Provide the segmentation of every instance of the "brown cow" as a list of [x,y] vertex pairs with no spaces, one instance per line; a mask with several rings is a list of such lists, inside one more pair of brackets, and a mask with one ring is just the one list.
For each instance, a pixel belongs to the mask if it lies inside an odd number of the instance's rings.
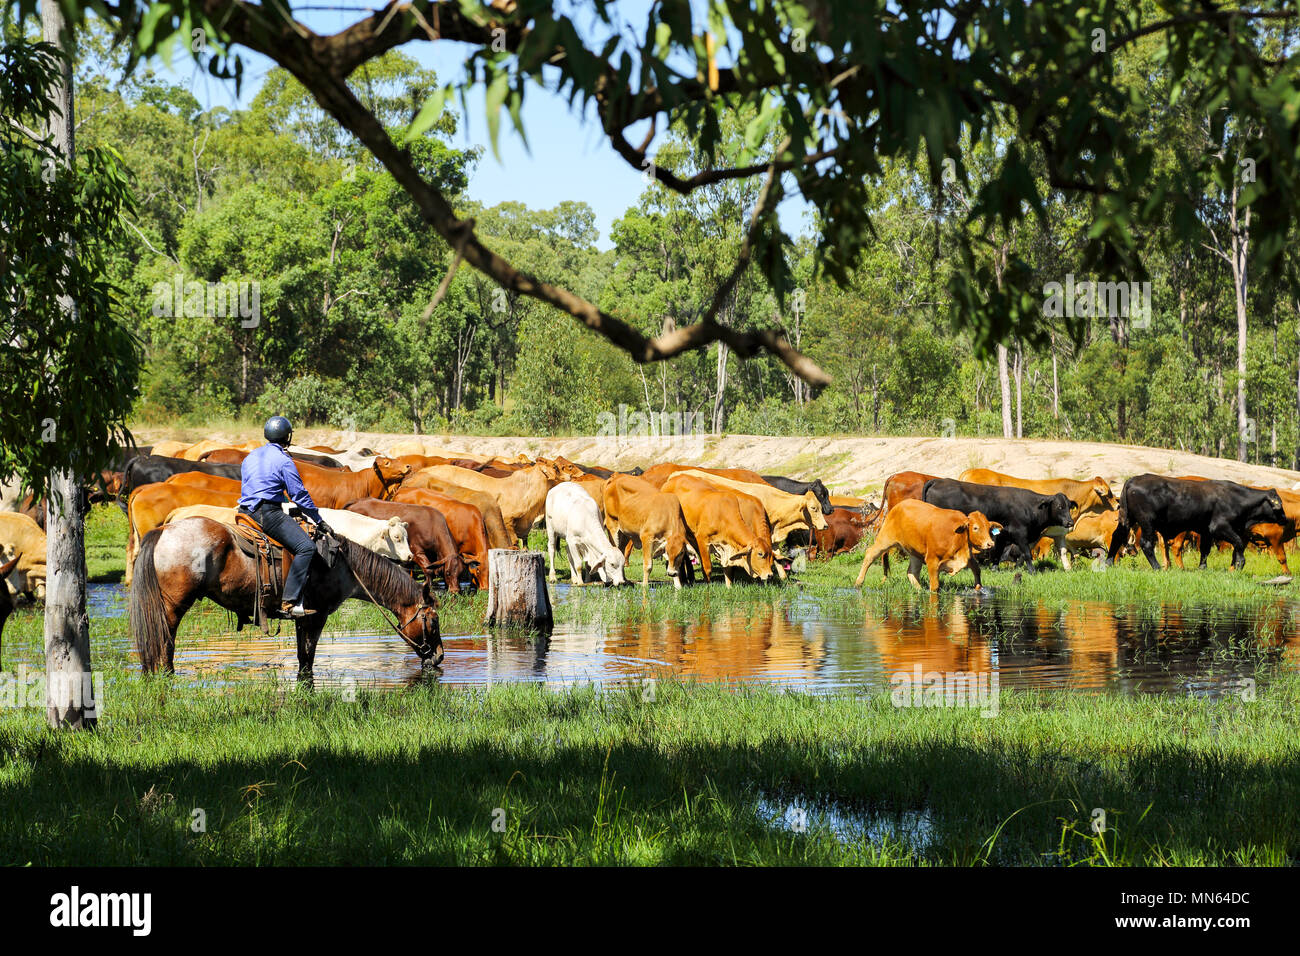
[[397,495],[395,502],[415,504],[433,508],[443,515],[462,561],[479,589],[487,589],[489,582],[488,553],[490,542],[483,512],[474,505],[457,499],[451,496],[428,488],[402,488]]
[[757,473],[746,469],[712,469],[699,466],[670,463],[662,463],[653,466],[642,473],[639,477],[660,488],[669,477],[676,473],[690,470],[704,472],[715,476],[727,478],[737,481],[761,484],[767,487],[774,487]]
[[164,524],[167,515],[178,508],[190,505],[202,504],[233,508],[237,506],[239,494],[237,481],[235,490],[227,491],[163,482],[144,485],[132,492],[128,500],[127,511],[129,525],[124,583],[130,587],[138,544],[148,532]]
[[432,581],[436,575],[441,574],[450,593],[460,592],[459,577],[466,569],[460,555],[459,547],[450,530],[448,521],[438,509],[417,503],[383,501],[375,498],[366,498],[350,503],[346,509],[372,518],[387,519],[395,517],[406,523],[408,540],[413,559],[423,572],[427,581]]
[[664,482],[662,491],[677,496],[688,528],[695,539],[705,582],[709,580],[711,572],[711,549],[716,549],[722,562],[723,577],[727,587],[731,586],[733,568],[739,568],[750,576],[763,581],[770,579],[773,571],[773,558],[771,546],[763,543],[742,516],[736,494],[721,490],[704,480],[677,473]]
[[861,539],[869,521],[860,510],[840,507],[836,507],[830,515],[826,516],[827,529],[814,531],[814,553],[818,556],[830,557],[834,555],[851,551]]
[[204,455],[200,460],[210,463],[219,464],[241,464],[250,452],[234,448],[221,448],[212,451]]
[[[350,502],[371,497],[389,500],[409,473],[410,465],[399,465],[391,459],[379,457],[371,468],[358,472],[321,467],[302,462],[296,462],[303,484],[315,505],[320,508],[345,509]],[[241,481],[197,472],[185,472],[169,477],[165,483],[221,491],[240,491]]]
[[[488,547],[512,550],[517,549],[517,543],[507,527],[495,496],[448,481],[444,481],[425,471],[420,471],[404,482],[401,490],[432,490],[460,502],[471,505],[479,511],[485,523]],[[397,497],[401,499],[401,491]]]
[[657,545],[662,545],[666,555],[667,571],[677,589],[682,586],[681,577],[689,572],[688,542],[694,545],[677,496],[662,492],[652,484],[634,476],[616,475],[607,482],[605,490],[605,527],[616,546],[623,548],[625,562],[635,544],[643,550],[643,584],[648,584],[650,569]]
[[882,504],[880,510],[876,513],[874,521],[869,527],[880,528],[890,509],[903,500],[913,499],[920,500],[924,485],[938,476],[912,471],[906,471],[893,474],[886,479],[882,491]]
[[854,586],[862,587],[867,571],[876,558],[883,556],[882,566],[885,578],[889,574],[888,552],[897,548],[909,557],[908,579],[917,590],[922,590],[917,575],[922,564],[929,568],[929,591],[938,591],[940,569],[951,575],[967,567],[972,569],[977,590],[981,589],[980,570],[976,558],[982,553],[992,550],[1000,526],[992,523],[980,512],[965,514],[959,511],[939,508],[920,500],[903,499],[890,509],[878,535],[864,558]]

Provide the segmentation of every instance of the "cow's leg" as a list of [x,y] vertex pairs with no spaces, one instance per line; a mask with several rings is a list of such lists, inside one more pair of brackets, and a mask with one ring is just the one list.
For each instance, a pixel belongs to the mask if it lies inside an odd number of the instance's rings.
[[[1146,526],[1139,526],[1139,530],[1142,550],[1150,565],[1153,570],[1160,570],[1161,566],[1156,556],[1155,541],[1155,534],[1154,529]],[[1168,563],[1165,568],[1169,568]]]
[[549,521],[547,523],[547,546],[549,569],[548,580],[555,583],[557,579],[555,564],[555,549],[556,535]]
[[643,537],[642,541],[643,563],[643,586],[648,586],[653,554],[653,541],[647,542]]
[[971,556],[968,566],[972,571],[975,583],[975,588],[977,591],[982,590],[981,575],[981,570],[977,561]]
[[921,557],[917,555],[910,556],[907,578],[916,591],[921,591],[923,589],[918,577],[921,567],[925,563]]
[[1037,569],[1032,559],[1031,545],[1026,534],[1017,536],[1014,541],[1021,555],[1021,563],[1026,571],[1031,574],[1037,573]]
[[[867,549],[862,562],[859,573],[854,583],[854,587],[861,587],[865,580],[866,574],[868,569],[885,548],[878,546],[880,542]],[[882,567],[884,568],[886,578],[888,575],[888,557],[886,552]]]
[[565,540],[567,554],[569,559],[571,575],[571,584],[582,585],[588,578],[583,557],[573,537],[569,536]]
[[1246,540],[1245,536],[1238,534],[1235,528],[1225,522],[1220,523],[1212,523],[1207,534],[1203,535],[1201,568],[1206,569],[1208,554],[1215,541],[1225,541],[1231,545],[1233,550],[1232,565],[1234,570],[1244,570]]
[[[697,533],[696,538],[696,549],[699,556],[704,583],[709,583],[711,575],[712,565],[709,551],[710,545],[710,540],[706,538],[700,537]],[[730,580],[726,579],[726,585],[730,588]],[[685,559],[689,562],[689,554]]]
[[926,562],[928,570],[930,592],[936,592],[939,590],[939,571],[940,561],[937,554],[927,555]]
[[1062,565],[1064,570],[1069,571],[1072,569],[1070,555],[1066,540],[1066,535],[1063,531],[1060,535],[1054,538],[1054,542],[1059,554]]

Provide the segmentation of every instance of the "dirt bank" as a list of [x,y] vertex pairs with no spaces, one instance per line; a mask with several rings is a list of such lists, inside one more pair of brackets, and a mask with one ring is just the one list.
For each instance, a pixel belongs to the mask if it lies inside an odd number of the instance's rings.
[[[742,435],[694,436],[666,439],[597,437],[542,438],[438,435],[417,438],[427,454],[461,452],[482,456],[559,455],[580,463],[623,469],[666,461],[679,461],[713,467],[743,467],[765,474],[782,474],[804,479],[820,477],[837,493],[858,494],[879,490],[888,474],[910,470],[951,477],[968,468],[984,467],[1028,478],[1065,476],[1081,478],[1100,475],[1114,482],[1147,472],[1175,475],[1193,474],[1289,488],[1300,482],[1300,472],[1196,455],[1175,450],[1103,443],[991,438],[890,437],[775,437]],[[301,444],[384,450],[413,442],[412,436],[374,433],[345,433],[329,429],[303,429],[294,436]],[[241,441],[258,436],[255,430],[205,432],[194,429],[141,429],[136,437],[143,443],[168,438],[196,441],[206,436]]]

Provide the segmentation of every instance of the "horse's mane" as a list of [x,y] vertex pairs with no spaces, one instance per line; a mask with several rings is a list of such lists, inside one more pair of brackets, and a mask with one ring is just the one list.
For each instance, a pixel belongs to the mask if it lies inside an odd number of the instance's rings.
[[420,600],[420,587],[411,576],[390,560],[348,539],[337,537],[346,560],[353,572],[379,602],[410,604]]

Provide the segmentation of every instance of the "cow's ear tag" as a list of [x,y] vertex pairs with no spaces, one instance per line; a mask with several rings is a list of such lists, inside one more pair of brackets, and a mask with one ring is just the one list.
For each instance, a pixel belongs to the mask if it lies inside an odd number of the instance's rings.
[[994,526],[990,528],[990,536],[994,537],[998,535],[1002,532],[1002,528]]

